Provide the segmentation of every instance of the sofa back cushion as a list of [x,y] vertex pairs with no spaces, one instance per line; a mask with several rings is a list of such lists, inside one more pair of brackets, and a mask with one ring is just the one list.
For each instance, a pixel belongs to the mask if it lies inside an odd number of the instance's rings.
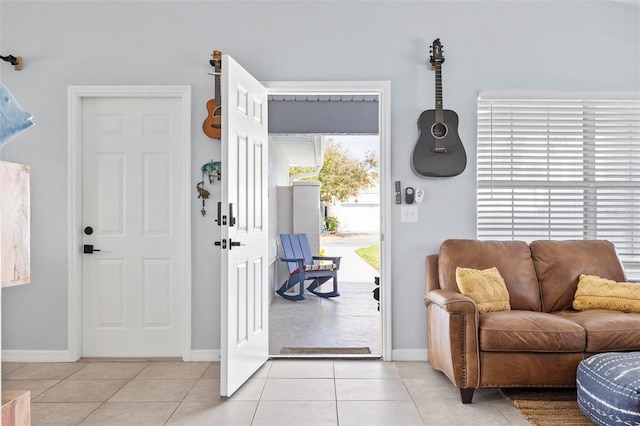
[[450,239],[443,242],[440,248],[438,260],[439,281],[442,289],[459,292],[456,280],[456,267],[479,269],[485,269],[496,267],[504,280],[509,294],[510,309],[541,311],[541,303],[538,283],[529,247],[525,241],[487,241]]
[[593,275],[619,282],[626,280],[623,268],[617,255],[613,243],[605,240],[569,240],[565,241],[553,240],[541,240],[532,242],[530,246],[534,264],[540,285],[543,312],[552,312],[567,309],[571,309],[580,274]]

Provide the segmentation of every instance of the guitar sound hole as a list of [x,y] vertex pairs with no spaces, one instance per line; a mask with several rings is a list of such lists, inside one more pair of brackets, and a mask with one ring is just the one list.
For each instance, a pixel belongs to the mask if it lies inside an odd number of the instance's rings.
[[434,137],[440,139],[446,136],[447,132],[447,128],[445,124],[443,123],[434,123],[431,128],[431,132]]

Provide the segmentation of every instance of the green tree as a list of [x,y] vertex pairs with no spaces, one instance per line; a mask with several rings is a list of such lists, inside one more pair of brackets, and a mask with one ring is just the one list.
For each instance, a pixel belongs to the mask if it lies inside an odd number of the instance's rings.
[[[337,201],[345,201],[350,197],[355,197],[363,190],[373,185],[378,180],[378,161],[374,153],[368,152],[365,159],[361,161],[351,157],[349,152],[332,140],[328,140],[324,147],[324,163],[319,175],[315,177],[300,179],[306,181],[321,181],[320,197],[323,202],[328,204]],[[313,171],[314,167],[290,167],[290,176],[306,173]]]

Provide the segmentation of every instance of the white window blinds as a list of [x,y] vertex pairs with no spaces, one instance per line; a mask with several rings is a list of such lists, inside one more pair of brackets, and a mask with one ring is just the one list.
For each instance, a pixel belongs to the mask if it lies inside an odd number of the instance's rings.
[[606,239],[613,242],[630,278],[640,278],[640,96],[634,94],[623,99],[590,99],[586,96],[569,99],[508,99],[480,94],[478,101],[477,139],[477,231],[479,239],[515,240],[558,239]]

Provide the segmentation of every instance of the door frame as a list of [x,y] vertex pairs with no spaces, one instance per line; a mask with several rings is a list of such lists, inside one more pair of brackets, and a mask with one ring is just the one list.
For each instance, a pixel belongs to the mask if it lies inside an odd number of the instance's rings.
[[296,94],[373,94],[378,96],[379,102],[380,178],[380,211],[381,215],[380,232],[380,253],[381,269],[380,308],[382,321],[381,328],[381,355],[383,360],[392,361],[392,338],[391,261],[390,253],[391,245],[391,205],[392,195],[390,191],[392,187],[391,177],[390,136],[391,110],[391,81],[263,81],[261,82],[267,89],[267,93],[283,95]]
[[[82,238],[82,105],[84,98],[174,98],[181,101],[184,126],[181,142],[185,153],[184,164],[185,194],[190,194],[191,178],[191,86],[166,85],[168,86],[68,86],[68,93],[68,353],[69,361],[77,361],[82,355],[82,254],[80,249]],[[186,234],[184,251],[185,255],[185,293],[183,310],[184,320],[182,351],[184,361],[189,361],[191,357],[191,302],[192,280],[191,241],[191,197],[185,196],[185,228]]]

